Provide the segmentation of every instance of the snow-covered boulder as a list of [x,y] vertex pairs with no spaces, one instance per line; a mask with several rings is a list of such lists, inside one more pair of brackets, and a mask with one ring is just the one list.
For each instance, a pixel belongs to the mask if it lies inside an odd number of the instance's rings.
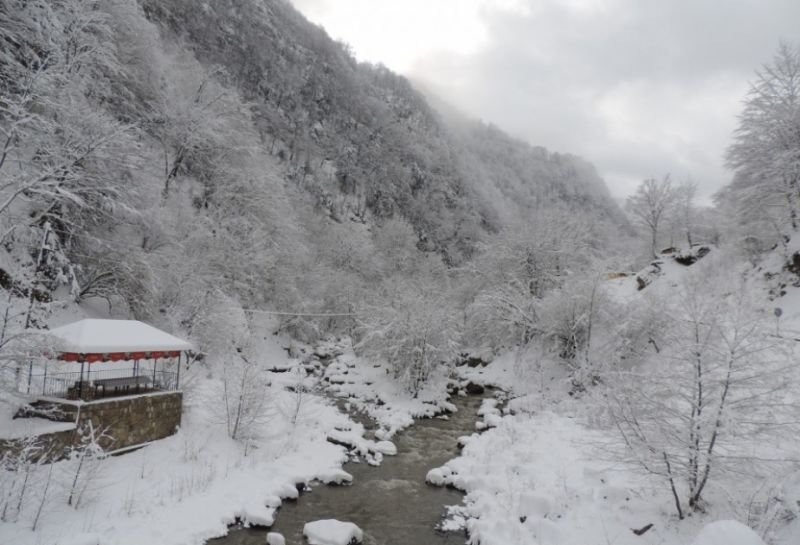
[[393,442],[384,440],[374,443],[374,451],[380,453],[384,455],[393,456],[397,454],[397,448]]
[[640,292],[649,285],[658,277],[663,275],[662,267],[664,263],[661,261],[655,261],[644,269],[636,276],[637,288]]
[[480,407],[477,412],[477,416],[484,416],[488,414],[499,414],[499,410],[497,407],[498,403],[498,399],[484,399],[482,402]]
[[285,539],[283,535],[279,533],[275,532],[268,532],[266,539],[266,545],[285,545]]
[[342,485],[351,484],[353,480],[353,476],[344,470],[337,468],[331,468],[331,469],[321,472],[317,475],[317,479],[322,482],[329,485]]
[[262,505],[250,505],[240,512],[239,517],[245,522],[247,526],[259,526],[268,527],[274,525],[274,519],[275,509]]
[[444,486],[450,483],[450,478],[452,477],[453,473],[452,469],[446,465],[441,467],[429,470],[426,476],[426,482],[435,486]]
[[439,404],[441,408],[441,409],[448,413],[454,414],[453,413],[458,413],[458,409],[456,405],[448,401],[443,401]]
[[712,250],[707,246],[695,245],[690,248],[685,248],[675,251],[672,256],[676,263],[686,266],[690,266],[708,254]]
[[297,486],[291,483],[282,483],[278,488],[277,494],[280,498],[284,498],[288,499],[295,500],[299,497],[299,492]]
[[711,523],[705,526],[699,533],[691,545],[765,545],[764,541],[749,527],[736,521],[730,520],[724,520]]
[[463,448],[472,440],[474,436],[472,435],[465,435],[463,436],[459,436],[457,440],[457,443],[459,448]]
[[362,543],[363,539],[363,532],[359,527],[350,522],[344,522],[333,519],[318,520],[304,524],[303,534],[307,539],[310,545],[352,545]]

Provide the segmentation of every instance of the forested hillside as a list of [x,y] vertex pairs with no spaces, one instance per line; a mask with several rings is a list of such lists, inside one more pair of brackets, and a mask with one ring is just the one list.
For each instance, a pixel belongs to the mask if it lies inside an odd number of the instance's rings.
[[[221,338],[220,326],[242,307],[297,313],[352,313],[358,300],[363,310],[418,296],[401,287],[414,276],[413,286],[442,295],[452,275],[508,228],[517,229],[540,215],[580,213],[593,227],[591,246],[603,247],[604,237],[627,224],[592,167],[578,158],[528,146],[493,128],[463,120],[445,122],[406,80],[382,67],[357,63],[347,51],[282,0],[207,3],[201,7],[188,0],[131,3],[115,0],[7,1],[0,6],[3,142],[2,216],[5,278],[23,300],[32,287],[38,295],[32,325],[44,328],[51,304],[37,304],[65,285],[74,301],[103,297],[115,312],[153,320],[191,335],[208,351]],[[352,318],[286,317],[282,327],[307,340],[357,325]]]

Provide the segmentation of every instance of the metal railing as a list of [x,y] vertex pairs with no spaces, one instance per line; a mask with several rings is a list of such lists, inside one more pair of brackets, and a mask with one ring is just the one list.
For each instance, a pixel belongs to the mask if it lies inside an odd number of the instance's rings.
[[[80,372],[37,372],[29,374],[17,381],[17,388],[20,392],[35,395],[76,399],[93,399],[97,397],[108,397],[153,391],[170,391],[177,390],[177,374],[171,371],[140,368],[89,370],[84,372],[82,381]],[[137,381],[131,380],[129,384],[119,384],[124,378],[141,379]],[[103,381],[114,380],[117,384],[110,387]]]

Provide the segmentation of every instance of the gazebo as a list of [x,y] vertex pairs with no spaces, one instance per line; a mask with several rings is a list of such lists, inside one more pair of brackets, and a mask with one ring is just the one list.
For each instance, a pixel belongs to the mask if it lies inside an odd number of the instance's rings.
[[[49,334],[54,338],[58,359],[65,362],[80,363],[80,372],[51,374],[48,378],[46,367],[42,379],[42,395],[66,394],[68,398],[86,399],[154,390],[177,390],[180,382],[180,367],[183,353],[193,348],[190,343],[142,322],[134,320],[84,319],[50,330]],[[177,369],[173,372],[166,370],[164,364],[158,369],[160,360],[177,360]],[[140,361],[152,361],[152,369],[142,369]],[[120,368],[118,362],[133,362],[131,367]]]

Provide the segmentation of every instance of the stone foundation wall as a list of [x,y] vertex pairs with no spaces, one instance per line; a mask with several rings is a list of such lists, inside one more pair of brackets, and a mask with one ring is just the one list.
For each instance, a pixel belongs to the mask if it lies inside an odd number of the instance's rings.
[[[38,436],[42,456],[50,460],[60,459],[68,455],[70,449],[81,444],[81,433],[86,433],[90,423],[99,439],[98,443],[106,451],[116,450],[138,445],[170,436],[176,432],[181,423],[182,405],[182,392],[163,392],[130,397],[99,400],[84,403],[52,400],[40,401],[35,404],[38,414],[48,413],[53,420],[63,422],[76,422],[76,429],[45,434]],[[0,456],[3,452],[19,450],[22,440],[16,439],[0,439]]]

